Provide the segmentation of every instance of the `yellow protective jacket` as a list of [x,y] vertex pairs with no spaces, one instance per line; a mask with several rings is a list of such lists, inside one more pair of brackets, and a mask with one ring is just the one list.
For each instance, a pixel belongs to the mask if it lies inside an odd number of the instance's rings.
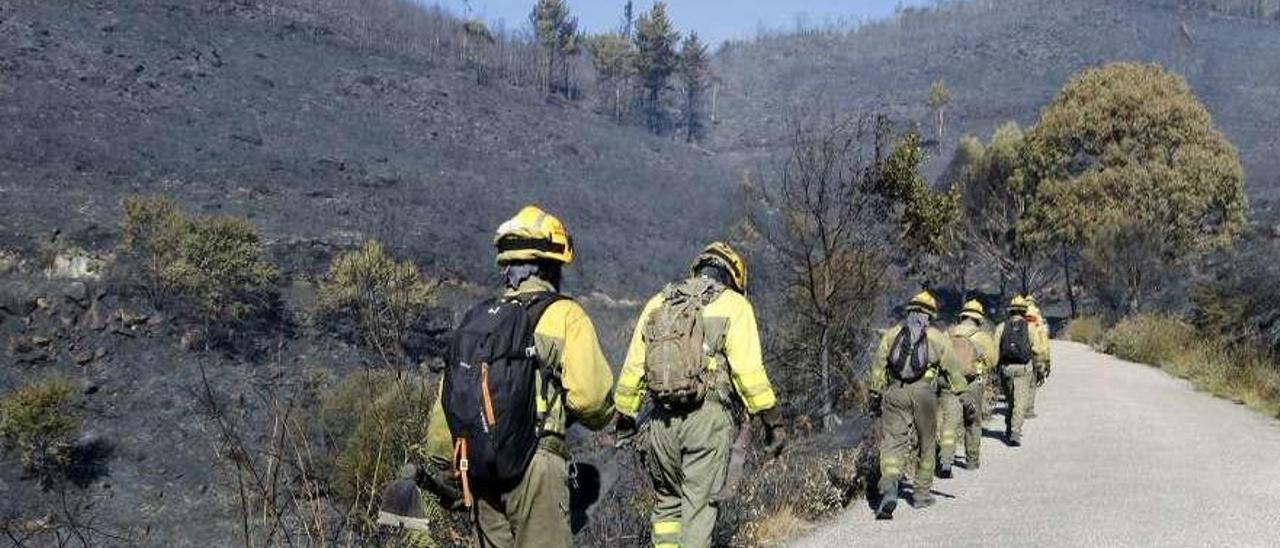
[[[949,390],[956,394],[962,393],[969,387],[961,366],[952,350],[950,341],[944,332],[929,326],[926,330],[926,341],[929,351],[930,363],[923,380],[931,380],[940,377],[940,381],[946,384]],[[890,381],[888,362],[894,340],[905,326],[897,325],[887,330],[882,337],[871,363],[868,388],[871,392],[878,393],[883,391]]]
[[976,369],[978,375],[982,375],[988,371],[994,369],[997,364],[998,352],[995,342],[990,333],[977,324],[969,321],[964,321],[951,327],[947,335],[954,337],[965,337],[977,348],[980,354],[977,358]]
[[[1041,327],[1043,322],[1028,314],[1025,318],[1028,322],[1028,331],[1032,345],[1033,361],[1038,362],[1047,361],[1049,356],[1049,341],[1047,330]],[[999,349],[999,342],[1003,335],[1007,322],[1000,324],[996,330],[994,339]],[[999,363],[999,357],[997,351],[997,363]]]
[[[594,326],[584,309],[573,300],[561,300],[547,307],[535,328],[535,348],[543,366],[561,372],[562,386],[552,383],[549,394],[538,394],[537,409],[543,416],[543,431],[563,435],[570,418],[593,430],[601,429],[613,420],[614,406],[611,392],[614,380],[610,366],[600,346]],[[441,398],[437,397],[429,422],[428,455],[450,458],[452,454],[452,438],[442,409]],[[514,291],[508,291],[507,296],[540,292],[554,291],[553,286],[541,280],[530,278]],[[536,384],[540,393],[543,384],[539,378]],[[437,393],[443,389],[443,379]]]
[[[714,388],[722,393],[734,393],[741,399],[750,415],[773,408],[778,402],[764,367],[761,346],[753,307],[743,295],[731,289],[725,289],[703,309],[705,344],[709,350],[708,369],[716,380]],[[615,394],[618,412],[634,417],[640,409],[646,393],[645,370],[646,342],[643,336],[644,327],[653,311],[664,302],[664,294],[660,293],[647,302],[639,317],[618,382]]]

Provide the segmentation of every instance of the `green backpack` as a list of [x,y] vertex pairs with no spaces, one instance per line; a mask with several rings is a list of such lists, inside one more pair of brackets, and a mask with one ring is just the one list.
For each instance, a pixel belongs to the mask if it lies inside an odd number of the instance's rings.
[[643,331],[646,350],[644,366],[647,388],[655,403],[668,408],[692,406],[702,402],[706,395],[708,362],[711,349],[706,347],[703,311],[724,289],[722,285],[703,278],[692,278],[681,282],[667,286],[663,291],[663,302],[651,312]]

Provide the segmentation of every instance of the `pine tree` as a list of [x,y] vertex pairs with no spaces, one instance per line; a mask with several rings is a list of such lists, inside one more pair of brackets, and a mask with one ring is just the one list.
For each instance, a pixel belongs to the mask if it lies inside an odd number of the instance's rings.
[[620,30],[620,34],[625,38],[629,40],[631,39],[635,23],[634,16],[634,8],[632,0],[628,0],[624,6],[623,13],[622,22]]
[[563,0],[538,0],[530,14],[530,21],[534,29],[538,42],[548,51],[546,84],[549,93],[554,92],[555,69],[558,58],[563,66],[563,75],[562,88],[567,95],[569,86],[569,58],[580,53],[580,48],[577,17],[571,17],[568,4]]
[[664,129],[666,115],[662,107],[662,94],[669,86],[670,78],[677,68],[678,56],[675,47],[680,35],[674,28],[668,17],[665,2],[655,2],[650,12],[641,15],[638,21],[634,39],[637,52],[635,59],[635,70],[645,95],[645,111],[648,128],[658,134]]
[[634,54],[632,43],[621,34],[604,34],[592,37],[588,42],[587,47],[592,57],[593,66],[598,76],[600,84],[606,88],[612,96],[612,114],[617,121],[622,119],[622,95],[632,67]]
[[681,44],[679,74],[685,98],[684,115],[687,142],[701,139],[705,131],[704,114],[700,106],[707,87],[710,74],[709,60],[706,45],[701,42],[695,32],[691,32]]

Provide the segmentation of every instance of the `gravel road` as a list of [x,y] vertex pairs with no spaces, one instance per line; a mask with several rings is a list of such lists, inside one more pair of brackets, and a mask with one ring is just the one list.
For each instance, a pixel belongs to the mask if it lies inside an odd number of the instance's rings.
[[[876,522],[867,504],[861,503],[793,544],[802,547],[867,546],[1208,546],[1280,546],[1280,422],[1260,415],[1234,403],[1197,392],[1190,385],[1152,367],[1124,362],[1074,343],[1053,342],[1054,370],[1037,403],[1038,418],[1027,421],[1022,448],[1007,448],[998,437],[984,439],[982,469],[972,472],[957,468],[955,479],[934,482],[939,505],[918,512],[901,503],[893,521]],[[1002,417],[997,415],[986,427],[1003,431]]]

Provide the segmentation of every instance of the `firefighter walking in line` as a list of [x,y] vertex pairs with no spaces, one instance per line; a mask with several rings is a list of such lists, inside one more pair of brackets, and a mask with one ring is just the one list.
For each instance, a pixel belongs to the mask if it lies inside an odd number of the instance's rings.
[[965,449],[965,469],[974,470],[980,468],[980,446],[987,388],[985,380],[988,372],[995,367],[996,353],[995,343],[984,325],[986,321],[984,308],[978,300],[970,300],[964,304],[960,317],[960,322],[951,328],[948,333],[969,387],[964,393],[958,396],[947,390],[939,390],[943,416],[942,430],[939,437],[939,476],[944,478],[951,477],[951,470],[955,454],[957,438],[963,437]]
[[601,349],[594,326],[582,306],[560,293],[561,269],[575,258],[572,241],[560,220],[535,206],[527,206],[498,228],[494,242],[507,289],[501,296],[483,301],[466,314],[450,342],[439,396],[431,417],[427,445],[433,461],[453,462],[453,478],[428,473],[428,483],[446,498],[460,493],[475,520],[477,543],[483,548],[569,548],[572,544],[569,516],[569,448],[564,435],[573,422],[598,430],[608,425],[614,416],[612,371]]
[[[618,434],[621,439],[634,438],[643,454],[654,487],[655,502],[651,517],[653,545],[658,548],[700,548],[709,546],[717,514],[716,503],[725,497],[736,428],[730,409],[739,405],[766,425],[767,452],[776,455],[786,439],[775,393],[765,371],[754,309],[744,294],[747,278],[746,264],[729,245],[716,241],[705,248],[693,261],[688,278],[667,286],[647,303],[641,313],[617,384]],[[647,396],[654,404],[640,435],[636,418]]]
[[880,417],[881,424],[879,500],[876,510],[877,519],[891,519],[897,504],[899,485],[910,448],[915,444],[918,469],[915,474],[911,502],[914,507],[922,508],[937,502],[931,491],[936,456],[938,416],[938,391],[940,387],[955,394],[964,393],[968,384],[946,335],[929,324],[938,310],[937,299],[928,291],[918,293],[907,305],[905,321],[887,331],[882,337],[872,362],[869,383],[871,413]]

